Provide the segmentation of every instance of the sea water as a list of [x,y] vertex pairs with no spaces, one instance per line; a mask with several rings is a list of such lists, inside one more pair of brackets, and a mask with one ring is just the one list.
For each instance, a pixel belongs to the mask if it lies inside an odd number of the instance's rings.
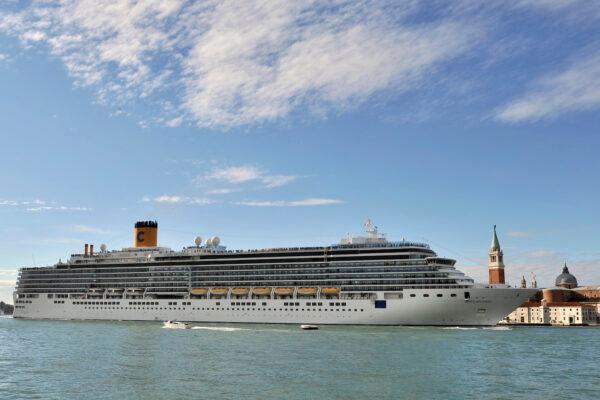
[[304,331],[295,325],[195,324],[194,329],[164,329],[161,323],[132,322],[42,321],[0,318],[0,399],[301,399],[600,399],[600,328],[466,328],[322,326],[316,331]]

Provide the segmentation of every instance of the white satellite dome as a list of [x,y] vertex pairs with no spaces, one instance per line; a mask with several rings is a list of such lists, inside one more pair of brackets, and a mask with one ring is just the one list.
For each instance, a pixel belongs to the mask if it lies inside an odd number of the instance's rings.
[[194,240],[195,245],[199,247],[200,246],[202,242],[202,238],[200,236],[196,236]]
[[107,248],[107,245],[105,244],[101,244],[100,248],[101,252],[106,252]]
[[212,239],[212,245],[214,246],[218,246],[220,242],[220,238],[218,236],[214,236]]
[[213,243],[213,238],[211,237],[209,237],[206,242],[207,247],[208,246],[211,246]]

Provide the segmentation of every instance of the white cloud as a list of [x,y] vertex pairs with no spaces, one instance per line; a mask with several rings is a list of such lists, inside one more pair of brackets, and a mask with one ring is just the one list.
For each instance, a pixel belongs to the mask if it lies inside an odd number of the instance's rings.
[[204,198],[191,197],[174,195],[162,195],[154,198],[148,197],[144,197],[143,200],[145,202],[149,202],[167,204],[174,204],[197,205],[206,205],[214,203],[210,199]]
[[58,211],[91,211],[92,209],[93,208],[84,207],[80,207],[58,206],[40,206],[38,207],[30,207],[26,208],[26,211],[33,212]]
[[[197,177],[194,181],[198,184],[203,184],[207,182],[216,182],[230,184],[242,184],[256,182],[266,188],[274,188],[283,186],[298,179],[297,175],[271,175],[256,166],[246,165],[241,166],[221,167],[215,167],[210,171],[204,175]],[[239,190],[239,188],[225,190]]]
[[308,198],[306,199],[290,201],[284,201],[280,200],[276,201],[249,201],[235,202],[234,204],[247,206],[262,207],[292,207],[313,206],[334,205],[343,203],[343,201],[337,199],[319,198]]
[[275,175],[271,176],[262,176],[262,183],[268,188],[273,188],[283,186],[297,179],[297,176],[287,175]]
[[206,194],[212,195],[216,195],[229,194],[240,191],[240,189],[236,188],[217,188],[213,189],[210,189],[206,191]]
[[215,168],[210,172],[204,176],[204,180],[211,180],[222,181],[234,184],[257,180],[262,176],[263,172],[259,168],[252,166],[239,166],[237,167]]
[[86,207],[78,207],[59,205],[54,201],[47,201],[38,199],[22,201],[23,200],[14,200],[0,199],[0,207],[4,206],[13,207],[18,207],[19,209],[23,209],[30,212],[57,211],[90,211],[93,209]]
[[15,280],[4,280],[0,279],[0,286],[11,286],[9,287],[15,286],[16,282]]
[[21,35],[21,39],[25,41],[37,42],[42,41],[46,39],[46,35],[44,32],[38,31],[26,31]]
[[[95,87],[100,100],[107,103],[126,102],[139,98],[149,98],[158,93],[169,93],[173,98],[160,121],[167,126],[178,126],[187,119],[200,126],[229,127],[279,119],[299,110],[308,110],[320,115],[346,110],[362,103],[376,94],[391,90],[395,95],[419,86],[439,65],[465,53],[483,37],[482,25],[440,13],[433,17],[428,7],[411,0],[401,3],[371,0],[291,1],[225,1],[189,2],[182,0],[153,1],[69,0],[56,1],[35,0],[21,12],[0,14],[0,29],[20,38],[28,45],[44,44],[54,56],[62,61],[77,85]],[[420,18],[420,12],[428,13],[427,18]]]
[[503,121],[510,122],[533,121],[544,119],[552,119],[568,112],[600,109],[600,67],[600,52],[594,52],[594,54],[581,57],[575,60],[565,69],[548,74],[537,81],[529,91],[507,104],[497,111],[496,118]]

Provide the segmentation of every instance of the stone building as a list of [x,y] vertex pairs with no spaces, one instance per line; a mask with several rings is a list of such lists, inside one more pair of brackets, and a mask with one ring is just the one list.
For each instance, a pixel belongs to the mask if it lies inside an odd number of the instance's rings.
[[600,287],[577,287],[578,283],[576,277],[570,273],[565,262],[562,272],[555,280],[555,287],[543,289],[534,299],[527,301],[506,317],[503,323],[514,324],[571,326],[576,325],[595,325],[600,324]]

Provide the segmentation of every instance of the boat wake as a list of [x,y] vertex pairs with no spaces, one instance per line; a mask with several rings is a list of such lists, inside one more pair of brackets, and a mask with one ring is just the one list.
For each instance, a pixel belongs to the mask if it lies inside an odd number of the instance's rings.
[[199,326],[193,326],[191,329],[209,330],[214,331],[218,331],[231,332],[236,331],[249,330],[244,328],[224,327],[219,327]]
[[473,327],[461,327],[457,326],[455,327],[444,327],[441,329],[450,330],[476,330],[481,328]]
[[502,331],[508,331],[513,329],[511,327],[505,326],[482,327],[460,327],[456,326],[458,327],[445,327],[441,329],[456,330],[483,330]]

